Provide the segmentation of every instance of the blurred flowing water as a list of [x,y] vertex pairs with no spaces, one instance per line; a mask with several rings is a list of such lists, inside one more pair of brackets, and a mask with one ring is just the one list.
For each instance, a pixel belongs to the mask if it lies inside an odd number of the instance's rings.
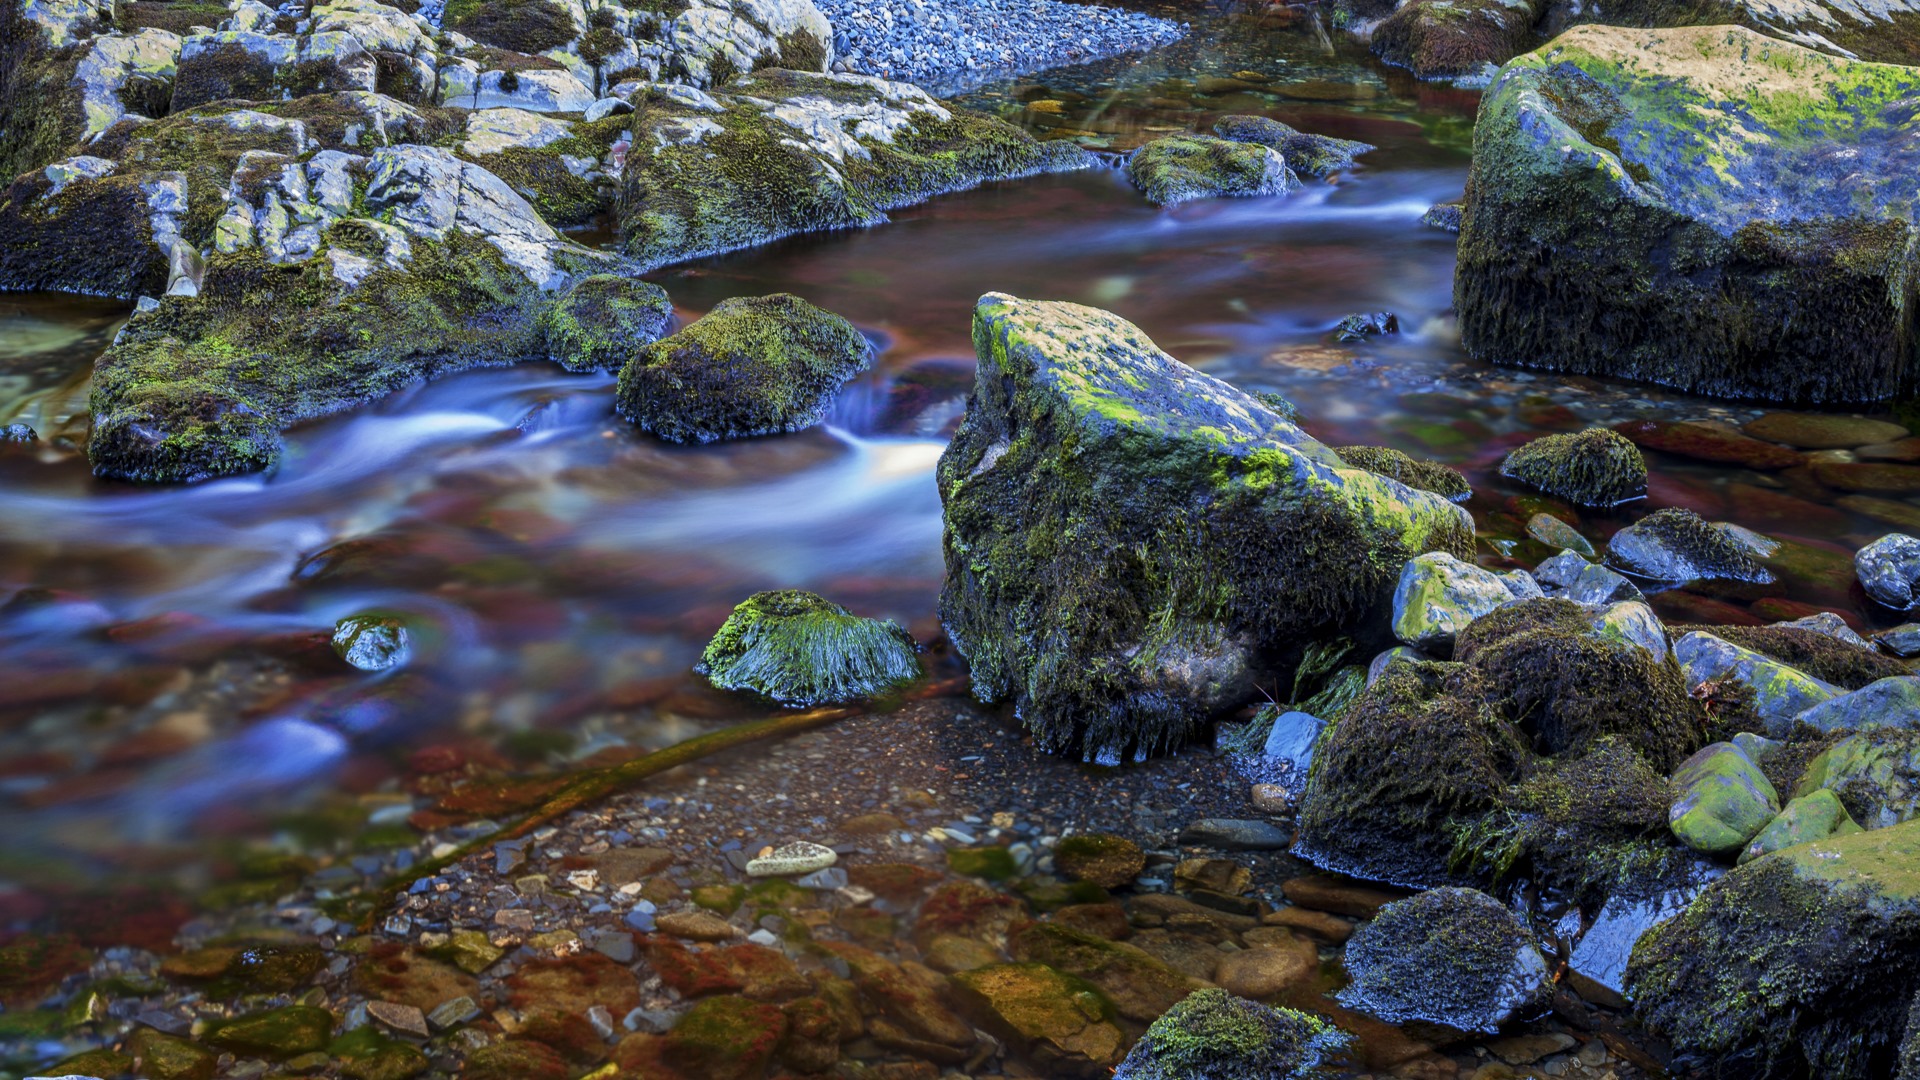
[[[970,308],[987,290],[1100,305],[1137,323],[1175,357],[1250,389],[1282,391],[1300,405],[1308,429],[1332,444],[1381,443],[1457,464],[1470,475],[1488,562],[1542,557],[1520,526],[1537,505],[1492,473],[1504,451],[1535,434],[1627,419],[1751,415],[1645,388],[1490,370],[1463,357],[1449,313],[1454,237],[1420,222],[1427,207],[1462,193],[1475,94],[1414,83],[1333,40],[1316,21],[1210,3],[1166,10],[1196,23],[1193,38],[1161,53],[985,87],[958,102],[1100,150],[1122,151],[1169,130],[1206,130],[1225,113],[1263,112],[1306,130],[1374,143],[1358,170],[1278,199],[1203,201],[1164,211],[1145,204],[1114,167],[998,185],[899,212],[882,228],[804,237],[656,273],[687,320],[727,297],[789,290],[855,321],[881,345],[878,366],[846,389],[825,426],[801,434],[687,449],[655,442],[612,415],[613,380],[536,365],[465,372],[293,431],[279,472],[176,489],[95,481],[84,458],[88,369],[125,313],[121,305],[53,296],[0,296],[0,424],[29,423],[41,440],[0,449],[0,833],[0,877],[25,882],[140,869],[177,873],[250,838],[325,835],[316,806],[381,790],[416,748],[452,740],[487,743],[520,762],[577,761],[611,748],[660,746],[715,720],[754,715],[755,705],[707,693],[687,671],[731,606],[760,588],[800,586],[935,639],[941,512],[931,473],[971,386]],[[1800,540],[1803,569],[1770,590],[1675,592],[1659,600],[1669,619],[1746,617],[1757,599],[1857,608],[1843,554],[1885,527],[1834,505],[1834,494],[1732,468],[1661,459],[1649,504],[1585,517],[1594,540],[1655,505],[1678,505]],[[325,638],[337,618],[370,610],[402,616],[415,635],[414,662],[393,674],[360,675],[333,658]],[[1342,344],[1330,332],[1347,313],[1394,312],[1399,334]]]

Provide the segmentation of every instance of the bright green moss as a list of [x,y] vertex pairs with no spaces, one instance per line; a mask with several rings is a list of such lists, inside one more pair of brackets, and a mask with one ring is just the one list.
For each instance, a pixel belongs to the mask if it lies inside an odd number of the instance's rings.
[[1347,1047],[1351,1038],[1321,1017],[1287,1008],[1270,1007],[1236,997],[1218,988],[1198,989],[1153,1022],[1114,1075],[1117,1080],[1307,1080],[1322,1075],[1320,1067]]
[[1450,500],[1466,500],[1472,493],[1472,489],[1461,472],[1437,462],[1415,458],[1393,448],[1366,446],[1336,447],[1335,452],[1349,465],[1390,478],[1413,488],[1438,494]]
[[708,645],[696,670],[724,689],[751,691],[787,705],[800,706],[857,701],[890,693],[919,678],[921,671],[912,638],[896,624],[861,618],[813,594],[795,590],[758,593],[738,606]]

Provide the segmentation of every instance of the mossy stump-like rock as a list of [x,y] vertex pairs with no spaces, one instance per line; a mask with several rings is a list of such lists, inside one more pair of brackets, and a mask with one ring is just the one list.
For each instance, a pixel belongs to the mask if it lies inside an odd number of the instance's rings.
[[1920,820],[1816,841],[1780,850],[1738,867],[1708,888],[1679,915],[1644,935],[1634,949],[1625,984],[1639,1015],[1655,1032],[1671,1041],[1681,1063],[1717,1080],[1770,1080],[1814,1076],[1829,1080],[1861,1080],[1892,1076],[1911,998],[1920,986]]
[[1324,1075],[1319,1066],[1346,1046],[1350,1037],[1319,1017],[1291,1009],[1265,1006],[1214,987],[1195,991],[1154,1022],[1115,1072],[1113,1080],[1309,1080]]
[[1499,468],[1502,475],[1542,491],[1584,506],[1608,507],[1645,496],[1648,472],[1639,448],[1615,431],[1597,428],[1581,432],[1545,436],[1531,441],[1510,453]]
[[920,677],[921,670],[911,635],[895,624],[860,617],[812,593],[795,589],[758,593],[736,607],[704,651],[696,671],[723,689],[750,691],[787,705],[802,707],[862,700],[894,691]]
[[582,279],[557,301],[546,317],[546,336],[549,358],[571,372],[602,370],[618,372],[646,346],[658,341],[673,326],[673,306],[664,289],[654,284],[619,275],[601,274]]
[[1913,176],[1920,150],[1904,132],[1904,103],[1920,91],[1920,70],[1839,58],[1729,25],[1653,31],[1587,25],[1507,64],[1481,102],[1454,289],[1464,346],[1482,361],[1640,379],[1699,393],[1786,402],[1831,403],[1883,400],[1912,390],[1916,379],[1914,306],[1917,289]]
[[1164,206],[1200,198],[1281,195],[1299,186],[1299,181],[1278,151],[1268,146],[1202,135],[1178,134],[1161,137],[1137,149],[1127,160],[1127,176],[1149,201]]
[[823,420],[835,393],[849,380],[872,365],[873,347],[850,322],[787,293],[767,296],[727,299],[680,332],[643,348],[620,373],[616,402],[618,413],[644,430],[674,442],[706,442],[803,430]]
[[1294,664],[1310,643],[1383,626],[1401,565],[1423,551],[1471,552],[1471,529],[1464,512],[1442,498],[1354,468],[1253,397],[1167,357],[1138,328],[1095,308],[987,294],[976,308],[973,334],[980,365],[969,410],[939,466],[948,572],[940,610],[951,639],[970,664],[974,690],[983,700],[1011,699],[1043,749],[1111,761],[1163,752],[1216,712],[1250,701],[1256,678]]

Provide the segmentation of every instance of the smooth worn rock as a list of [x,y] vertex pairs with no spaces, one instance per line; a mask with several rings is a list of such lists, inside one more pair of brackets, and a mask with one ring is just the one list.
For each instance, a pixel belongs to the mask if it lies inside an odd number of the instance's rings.
[[1284,850],[1291,843],[1291,833],[1266,821],[1207,818],[1188,823],[1180,832],[1180,843],[1187,846],[1209,847],[1224,850]]
[[1911,622],[1874,633],[1872,639],[1881,649],[1895,656],[1905,658],[1920,657],[1920,623]]
[[833,866],[839,857],[831,847],[807,841],[795,841],[775,847],[750,859],[745,868],[749,876],[782,876],[810,874]]
[[1674,642],[1674,653],[1692,687],[1698,688],[1705,684],[1731,683],[1747,695],[1746,707],[1768,726],[1766,734],[1779,739],[1789,733],[1792,723],[1803,711],[1842,693],[1838,687],[1754,651],[1729,642],[1702,630],[1684,634]]
[[1701,423],[1639,420],[1616,424],[1613,429],[1641,447],[1697,460],[1737,465],[1752,469],[1769,471],[1790,468],[1801,463],[1803,457],[1794,451],[1766,441]]
[[1895,533],[1884,536],[1861,549],[1855,556],[1856,573],[1862,586],[1874,600],[1897,611],[1920,610],[1920,539],[1906,534]]
[[1540,1006],[1552,996],[1552,983],[1548,966],[1531,933],[1515,915],[1491,897],[1472,889],[1440,888],[1386,906],[1372,921],[1360,927],[1346,946],[1345,963],[1354,981],[1337,995],[1342,1003],[1394,1024],[1421,1021],[1473,1032],[1494,1032],[1511,1016]]
[[1548,596],[1586,605],[1610,605],[1622,602],[1644,602],[1645,596],[1638,587],[1622,575],[1603,566],[1589,562],[1576,553],[1568,551],[1544,561],[1533,571],[1533,576]]
[[1393,633],[1400,641],[1424,652],[1441,656],[1451,654],[1455,637],[1476,619],[1517,598],[1506,583],[1491,572],[1441,552],[1429,552],[1409,561],[1402,571],[1393,598]]
[[1595,555],[1595,550],[1590,542],[1571,525],[1559,518],[1542,512],[1534,514],[1527,522],[1528,535],[1550,547],[1573,552],[1589,559]]
[[1500,465],[1501,475],[1583,506],[1609,507],[1645,496],[1648,470],[1637,446],[1609,429],[1596,428],[1581,432],[1542,436],[1511,452]]
[[1317,178],[1352,169],[1357,156],[1375,148],[1362,142],[1302,132],[1276,120],[1262,116],[1230,115],[1216,122],[1213,131],[1219,137],[1233,141],[1263,145],[1280,153],[1287,166],[1298,176]]
[[697,671],[722,689],[749,691],[788,705],[804,707],[863,700],[895,691],[919,678],[922,671],[911,636],[892,622],[861,618],[819,596],[795,589],[755,594],[736,608],[703,652]]
[[1886,421],[1831,414],[1771,412],[1747,422],[1741,429],[1753,437],[1802,449],[1853,448],[1905,438],[1910,434],[1902,425]]
[[1397,569],[1425,550],[1468,554],[1472,540],[1464,511],[1442,498],[1354,468],[1256,400],[1159,352],[1139,329],[1096,309],[988,294],[975,311],[975,343],[980,360],[972,403],[937,472],[944,508],[947,575],[941,617],[983,700],[1012,699],[1043,749],[1114,762],[1170,749],[1207,718],[1255,698],[1266,657],[1298,649],[1385,617]]
[[1764,583],[1772,582],[1772,575],[1758,560],[1754,550],[1722,525],[1706,522],[1692,511],[1679,508],[1663,508],[1616,532],[1608,541],[1608,560],[1626,572],[1659,581],[1680,582],[1715,579]]
[[1920,863],[1920,821],[1788,847],[1735,869],[1709,887],[1677,917],[1649,932],[1634,950],[1626,984],[1637,1014],[1684,1058],[1699,1062],[1708,1076],[1777,1079],[1799,1076],[1860,1080],[1891,1075],[1910,1000],[1920,981],[1920,899],[1913,868]]
[[1127,160],[1127,177],[1153,204],[1165,206],[1202,198],[1282,195],[1298,187],[1300,182],[1279,152],[1260,143],[1241,142],[1202,135],[1178,134],[1161,137],[1135,150]]
[[1305,776],[1311,767],[1313,748],[1326,726],[1324,721],[1308,713],[1294,710],[1282,712],[1275,716],[1261,755],[1267,762],[1288,764],[1299,776]]
[[1724,857],[1740,852],[1780,811],[1779,798],[1773,786],[1741,748],[1728,741],[1707,746],[1682,763],[1671,779],[1677,797],[1668,815],[1673,834],[1686,845],[1705,854]]
[[1739,27],[1709,26],[1655,30],[1582,25],[1506,65],[1481,104],[1454,287],[1463,345],[1480,360],[1645,380],[1694,392],[1780,401],[1836,402],[1890,399],[1913,380],[1911,197],[1889,195],[1888,178],[1905,174],[1912,151],[1895,116],[1918,85],[1911,70],[1831,56]]
[[1087,882],[1112,890],[1133,881],[1145,868],[1145,854],[1137,843],[1120,836],[1092,833],[1079,833],[1061,838],[1053,851],[1055,868],[1069,880]]
[[[1215,971],[1214,979],[1221,987],[1238,996],[1260,1000],[1271,999],[1308,986],[1318,978],[1320,966],[1318,951],[1309,941],[1289,936],[1224,955]],[[1276,931],[1267,930],[1259,932],[1271,934]]]
[[678,333],[640,348],[621,371],[616,396],[616,411],[640,428],[674,442],[706,442],[803,430],[822,422],[839,388],[873,363],[873,347],[851,322],[789,294],[729,298]]
[[1237,997],[1222,989],[1202,989],[1193,993],[1152,1023],[1115,1072],[1113,1080],[1309,1080],[1322,1074],[1322,1066],[1346,1047],[1351,1038],[1322,1018],[1292,1009],[1271,1007]]
[[1833,836],[1847,835],[1861,830],[1838,797],[1831,790],[1822,788],[1790,801],[1772,821],[1760,831],[1739,857],[1739,862],[1743,864],[1781,849]]
[[1860,730],[1883,727],[1920,728],[1920,676],[1897,676],[1879,680],[1811,707],[1797,715],[1796,722],[1825,732]]

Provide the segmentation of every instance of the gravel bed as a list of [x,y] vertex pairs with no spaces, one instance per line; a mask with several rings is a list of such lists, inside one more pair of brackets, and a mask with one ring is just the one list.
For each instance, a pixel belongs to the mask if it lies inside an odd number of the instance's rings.
[[1171,44],[1187,32],[1188,26],[1137,12],[1050,0],[963,0],[946,4],[932,0],[815,0],[835,28],[836,69],[915,83],[939,94],[951,94],[994,78],[1081,63]]

